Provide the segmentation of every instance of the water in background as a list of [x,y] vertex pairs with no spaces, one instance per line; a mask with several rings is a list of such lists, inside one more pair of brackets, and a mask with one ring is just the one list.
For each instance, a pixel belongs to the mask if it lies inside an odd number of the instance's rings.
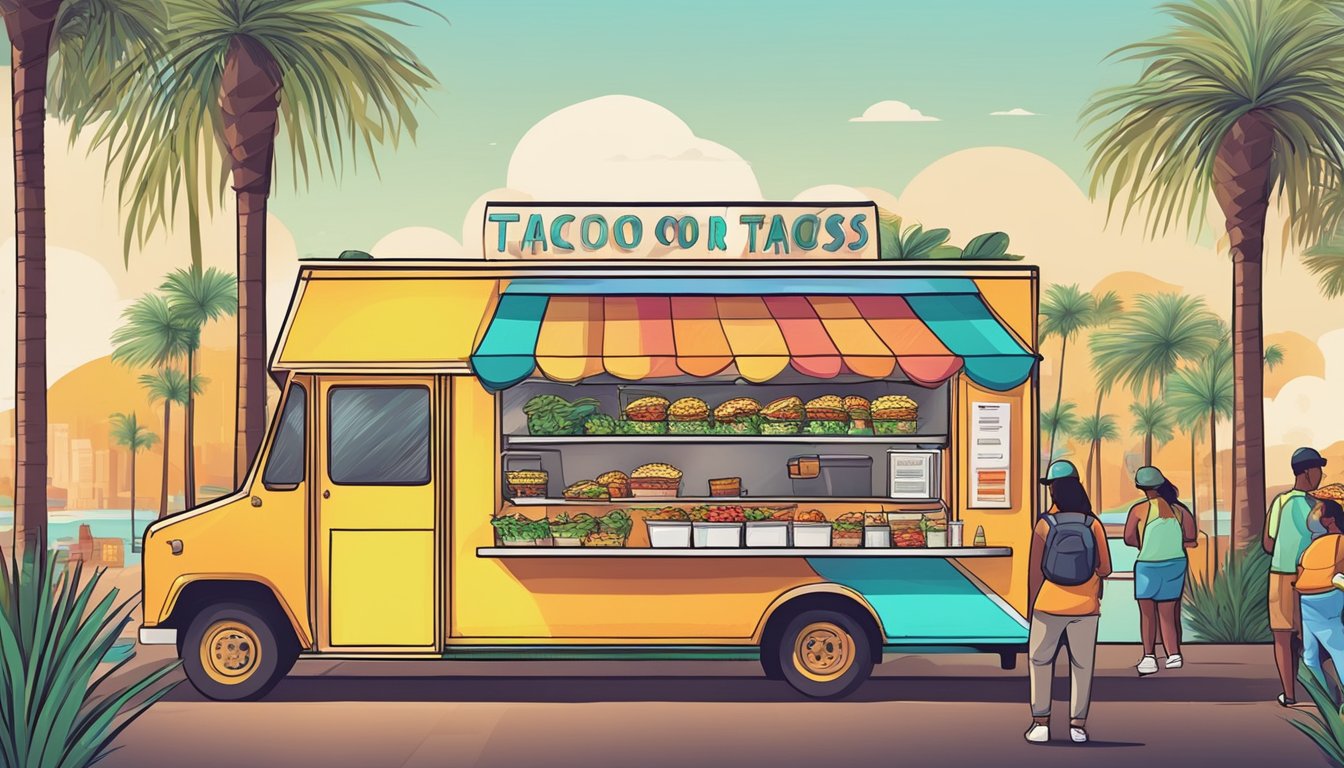
[[[53,510],[48,513],[49,524],[48,537],[53,547],[69,546],[77,542],[80,524],[89,524],[93,538],[121,538],[125,545],[126,566],[137,565],[142,561],[140,553],[132,551],[131,543],[132,537],[129,510],[118,510]],[[145,529],[157,519],[157,510],[135,510],[135,540],[142,540]],[[4,537],[7,550],[13,527],[13,510],[0,510],[0,536]]]

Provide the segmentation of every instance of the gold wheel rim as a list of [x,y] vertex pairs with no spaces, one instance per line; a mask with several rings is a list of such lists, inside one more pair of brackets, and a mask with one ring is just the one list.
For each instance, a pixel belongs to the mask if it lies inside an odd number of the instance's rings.
[[261,646],[255,631],[246,625],[234,620],[225,620],[213,623],[203,635],[199,651],[202,666],[209,677],[216,682],[226,685],[234,685],[246,681],[257,668],[261,660]]
[[855,657],[856,645],[852,636],[844,629],[832,622],[816,622],[806,626],[798,635],[795,641],[792,658],[795,669],[806,678],[818,682],[831,682],[841,677],[852,667]]

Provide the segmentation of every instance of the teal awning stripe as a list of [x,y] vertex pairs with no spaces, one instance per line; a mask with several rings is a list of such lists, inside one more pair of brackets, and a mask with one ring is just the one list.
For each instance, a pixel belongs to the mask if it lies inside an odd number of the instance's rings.
[[546,295],[511,295],[506,293],[501,298],[485,335],[471,359],[473,370],[487,389],[496,391],[508,388],[524,380],[531,375],[535,367],[535,351],[541,325],[549,300]]
[[664,278],[568,278],[564,279],[520,278],[511,281],[505,291],[506,295],[552,295],[617,296],[640,295],[667,296],[702,295],[713,296],[754,295],[869,295],[978,294],[975,282],[965,278],[894,278],[890,277],[828,278]]
[[964,358],[964,372],[976,384],[995,391],[1010,390],[1023,383],[1030,375],[1037,357],[1022,347],[1015,337],[1004,328],[979,295],[951,294],[947,295],[908,295],[905,299],[913,311],[948,348],[952,353]]

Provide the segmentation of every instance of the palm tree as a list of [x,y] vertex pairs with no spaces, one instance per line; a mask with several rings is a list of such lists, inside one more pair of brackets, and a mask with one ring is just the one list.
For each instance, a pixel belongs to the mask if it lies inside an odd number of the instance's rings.
[[[1056,403],[1053,408],[1041,411],[1040,418],[1040,428],[1042,432],[1052,434],[1059,432],[1066,434],[1072,434],[1076,431],[1079,419],[1076,410],[1076,404],[1070,401],[1062,401]],[[1045,458],[1045,462],[1053,461],[1056,457],[1052,445],[1051,451]]]
[[163,53],[157,65],[140,72],[126,71],[115,85],[121,97],[94,140],[109,147],[109,163],[122,160],[119,189],[128,206],[128,233],[145,237],[160,223],[170,223],[184,188],[188,215],[195,219],[202,193],[207,197],[230,181],[236,198],[239,323],[235,478],[244,476],[265,431],[267,391],[265,293],[267,204],[272,188],[275,140],[282,131],[289,141],[296,184],[307,182],[311,170],[339,175],[345,161],[386,142],[395,145],[402,133],[415,137],[414,103],[437,81],[412,52],[380,25],[402,23],[384,11],[402,0],[165,0],[171,22],[160,43]]
[[184,473],[184,496],[186,508],[194,507],[196,494],[194,439],[196,383],[205,383],[196,374],[195,360],[201,330],[205,324],[225,316],[234,316],[238,307],[236,278],[232,275],[213,268],[203,270],[194,264],[190,269],[178,269],[169,274],[160,288],[167,298],[171,311],[184,320],[194,329],[197,342],[186,350],[187,376],[195,384],[186,390],[186,417],[184,435],[185,450]]
[[1108,330],[1094,335],[1088,343],[1099,378],[1107,381],[1126,384],[1134,394],[1147,393],[1151,398],[1164,389],[1166,379],[1182,361],[1199,360],[1209,353],[1223,333],[1220,319],[1208,310],[1202,298],[1169,293],[1138,295],[1134,308],[1112,323]]
[[124,413],[115,413],[110,416],[112,427],[111,438],[115,444],[127,448],[130,453],[130,539],[132,543],[132,551],[139,551],[135,519],[136,497],[136,456],[142,450],[146,450],[158,442],[158,436],[141,426],[138,422],[137,415],[133,412],[128,414]]
[[191,391],[200,391],[200,381],[195,379],[189,387],[187,378],[182,372],[174,368],[161,368],[150,374],[144,374],[139,377],[139,383],[146,389],[151,403],[162,401],[164,406],[163,423],[163,462],[159,517],[164,517],[168,514],[170,447],[171,429],[170,425],[171,413],[171,405],[187,406]]
[[1203,361],[1177,372],[1171,384],[1167,399],[1178,420],[1187,423],[1195,418],[1208,419],[1211,471],[1211,507],[1213,515],[1214,563],[1222,564],[1218,554],[1219,541],[1217,493],[1217,424],[1219,420],[1232,417],[1234,404],[1231,342],[1226,336]]
[[16,376],[15,403],[16,455],[14,539],[20,551],[44,557],[46,549],[47,416],[46,327],[45,123],[49,105],[58,115],[84,111],[98,77],[112,67],[136,67],[131,59],[144,53],[143,43],[160,24],[154,0],[0,0],[0,12],[11,44],[17,288],[16,311]]
[[1117,51],[1142,66],[1136,83],[1099,91],[1083,113],[1087,124],[1097,129],[1090,141],[1093,196],[1105,187],[1110,209],[1123,208],[1125,219],[1138,208],[1146,215],[1149,235],[1165,232],[1176,222],[1198,229],[1211,194],[1224,214],[1232,264],[1232,319],[1234,386],[1233,503],[1237,547],[1248,546],[1258,539],[1265,507],[1262,318],[1263,250],[1267,212],[1275,201],[1286,207],[1287,235],[1298,244],[1308,244],[1324,234],[1330,213],[1324,201],[1335,185],[1344,151],[1344,29],[1317,0],[1189,0],[1164,6],[1175,25],[1167,34]]
[[190,322],[172,311],[167,301],[157,294],[146,294],[129,306],[122,314],[124,324],[112,332],[111,341],[115,345],[111,358],[113,362],[133,367],[163,367],[181,359],[198,343],[199,332]]
[[[1095,414],[1082,417],[1078,422],[1072,434],[1075,439],[1088,443],[1090,447],[1086,464],[1085,475],[1093,500],[1100,506],[1101,475],[1100,468],[1102,442],[1113,442],[1119,439],[1119,431],[1114,417],[1108,414]],[[1094,477],[1094,459],[1096,472]]]
[[[1112,290],[1096,296],[1091,326],[1092,329],[1106,329],[1116,320],[1124,314],[1125,306],[1123,301],[1116,292]],[[1109,394],[1115,383],[1114,379],[1104,378],[1096,369],[1095,358],[1090,363],[1096,376],[1097,394],[1094,412],[1095,419],[1099,422],[1102,416],[1101,411],[1104,397]],[[1102,486],[1101,444],[1099,441],[1092,443],[1089,455],[1089,463],[1093,462],[1091,457],[1095,453],[1095,481],[1089,476],[1089,482],[1095,490],[1095,499],[1098,504],[1103,506],[1101,497]],[[1118,435],[1110,440],[1118,439]]]
[[[1049,286],[1040,308],[1041,321],[1039,330],[1042,341],[1058,336],[1061,341],[1057,387],[1056,405],[1062,400],[1066,355],[1069,341],[1081,331],[1093,324],[1096,307],[1096,298],[1090,293],[1081,291],[1077,285],[1056,285]],[[1053,456],[1056,430],[1052,429],[1049,438],[1049,455]]]
[[1145,401],[1130,404],[1130,411],[1134,418],[1134,423],[1131,429],[1132,435],[1143,437],[1144,447],[1144,465],[1151,465],[1153,460],[1153,444],[1163,445],[1174,439],[1172,415],[1163,401],[1149,399]]

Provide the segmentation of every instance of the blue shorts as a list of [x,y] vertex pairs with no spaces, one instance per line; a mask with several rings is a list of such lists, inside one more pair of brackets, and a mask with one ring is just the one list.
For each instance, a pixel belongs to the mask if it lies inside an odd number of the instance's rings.
[[1135,598],[1141,600],[1152,600],[1162,602],[1178,600],[1182,597],[1187,569],[1187,559],[1183,557],[1165,561],[1154,562],[1140,561],[1135,563]]

